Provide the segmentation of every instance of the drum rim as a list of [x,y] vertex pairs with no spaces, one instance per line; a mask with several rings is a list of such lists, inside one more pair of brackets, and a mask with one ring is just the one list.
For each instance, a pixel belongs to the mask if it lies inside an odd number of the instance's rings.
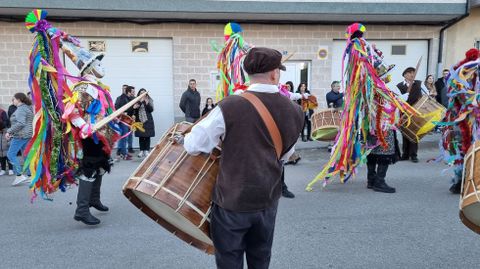
[[459,215],[460,218],[463,224],[467,227],[474,232],[478,234],[480,234],[480,226],[479,226],[472,222],[464,215],[463,210],[460,210]]

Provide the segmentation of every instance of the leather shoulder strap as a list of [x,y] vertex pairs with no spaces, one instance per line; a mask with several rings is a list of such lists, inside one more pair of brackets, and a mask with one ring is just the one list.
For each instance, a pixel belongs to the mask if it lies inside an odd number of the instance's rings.
[[280,159],[282,154],[283,144],[280,133],[278,127],[271,114],[263,103],[258,97],[251,93],[247,92],[240,95],[240,96],[245,98],[253,105],[259,114],[267,128],[271,137],[276,151],[277,159]]

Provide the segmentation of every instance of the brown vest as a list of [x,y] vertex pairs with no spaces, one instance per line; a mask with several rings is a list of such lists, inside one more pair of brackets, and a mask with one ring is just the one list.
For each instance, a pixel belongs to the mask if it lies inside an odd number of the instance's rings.
[[[248,212],[262,210],[271,206],[278,200],[281,194],[281,180],[282,166],[276,155],[275,149],[269,133],[263,121],[251,103],[242,97],[233,95],[226,98],[219,103],[225,122],[226,131],[222,146],[222,156],[220,162],[220,168],[212,200],[219,206],[225,209],[240,212]],[[252,92],[261,100],[270,112],[277,125],[281,135],[283,144],[282,155],[286,153],[296,142],[303,125],[304,118],[300,106],[278,93],[264,93]]]

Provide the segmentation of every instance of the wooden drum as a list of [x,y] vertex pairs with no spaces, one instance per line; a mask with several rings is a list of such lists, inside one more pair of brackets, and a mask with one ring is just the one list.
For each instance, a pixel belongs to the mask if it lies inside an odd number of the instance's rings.
[[432,122],[440,121],[444,118],[446,111],[445,107],[438,103],[435,99],[424,94],[413,106],[421,115],[415,115],[410,118],[410,122],[409,124],[407,115],[403,115],[400,120],[400,129],[403,135],[408,138],[411,142],[418,143],[422,137],[423,137],[428,133],[435,128],[435,124]]
[[462,189],[460,201],[460,218],[463,223],[466,226],[476,233],[480,234],[480,164],[476,164],[480,161],[480,141],[476,141],[470,148],[467,153],[464,160],[464,166],[462,184]]
[[176,124],[162,136],[159,142],[124,185],[123,190],[124,195],[138,208],[152,219],[182,240],[209,254],[214,254],[214,247],[209,235],[209,228],[210,222],[209,215],[211,208],[211,198],[219,167],[220,149],[216,149],[211,155],[205,154],[194,156],[188,155],[183,146],[175,142],[174,136],[183,134],[192,127],[190,123],[185,122]]
[[312,138],[319,141],[330,141],[334,140],[340,128],[341,118],[341,111],[334,109],[323,109],[313,114],[311,119],[312,123]]

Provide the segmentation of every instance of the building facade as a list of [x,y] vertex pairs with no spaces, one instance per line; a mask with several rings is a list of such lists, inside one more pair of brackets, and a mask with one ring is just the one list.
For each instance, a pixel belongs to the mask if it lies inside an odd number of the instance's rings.
[[[121,85],[126,84],[149,90],[155,101],[155,117],[158,135],[162,133],[175,121],[183,119],[178,104],[181,96],[191,78],[195,78],[204,104],[207,97],[214,97],[218,75],[216,71],[216,55],[211,44],[223,44],[223,28],[226,22],[234,20],[242,25],[245,41],[256,46],[266,46],[274,48],[286,55],[294,54],[287,62],[287,72],[282,74],[282,81],[292,80],[296,86],[301,82],[307,82],[312,93],[316,95],[322,107],[326,106],[324,97],[332,81],[341,79],[341,58],[345,44],[344,34],[346,25],[360,20],[367,28],[366,38],[377,45],[384,53],[386,61],[396,64],[393,83],[401,79],[401,73],[407,66],[415,66],[421,55],[422,61],[418,78],[423,80],[427,74],[436,73],[439,68],[439,51],[446,51],[440,49],[440,29],[466,14],[467,1],[457,0],[447,1],[363,1],[228,1],[143,1],[136,3],[129,1],[103,1],[99,8],[96,1],[86,0],[73,3],[61,1],[35,1],[40,6],[32,7],[31,1],[0,1],[0,102],[4,107],[9,105],[13,94],[20,91],[27,92],[28,52],[32,45],[32,35],[23,25],[24,16],[33,8],[43,8],[49,11],[48,20],[56,27],[70,34],[80,37],[83,45],[93,50],[103,50],[106,55],[103,61],[108,72],[103,82],[111,87],[113,97],[120,95]],[[75,74],[75,68],[66,60],[66,66]]]

